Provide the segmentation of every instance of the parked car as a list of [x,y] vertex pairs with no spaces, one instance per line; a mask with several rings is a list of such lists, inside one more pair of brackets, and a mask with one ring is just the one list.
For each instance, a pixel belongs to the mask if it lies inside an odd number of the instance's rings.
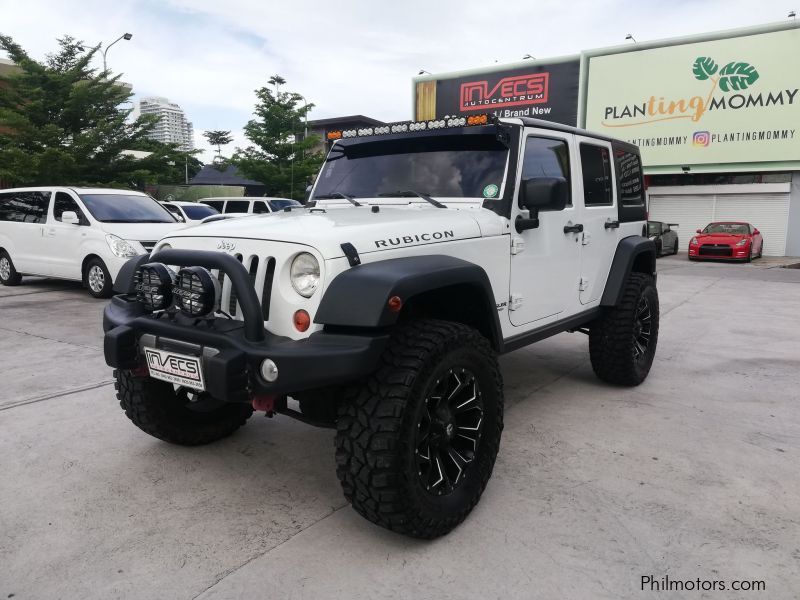
[[280,211],[288,207],[299,207],[303,205],[296,200],[276,197],[222,197],[218,198],[207,198],[199,201],[214,208],[221,213],[248,213],[265,214]]
[[677,233],[671,228],[678,227],[678,224],[667,223],[655,221],[648,221],[648,237],[655,242],[657,256],[662,256],[666,254],[677,255],[679,248],[679,241]]
[[714,259],[724,259],[741,260],[749,262],[755,257],[760,258],[763,254],[763,238],[758,229],[748,223],[742,222],[716,222],[708,224],[703,230],[697,229],[697,235],[690,240],[689,249],[689,260]]
[[171,213],[150,196],[140,192],[111,189],[52,187],[33,187],[0,190],[0,283],[8,286],[19,285],[24,274],[82,281],[93,297],[107,297],[111,295],[113,283],[121,267],[129,258],[150,252],[158,240],[182,226]]
[[219,214],[219,211],[210,206],[200,202],[172,201],[165,201],[160,203],[180,221],[190,224],[200,222],[207,217]]
[[199,224],[202,224],[235,218],[244,217],[253,217],[257,215],[254,213],[227,213],[221,214],[217,214],[211,215],[201,220]]

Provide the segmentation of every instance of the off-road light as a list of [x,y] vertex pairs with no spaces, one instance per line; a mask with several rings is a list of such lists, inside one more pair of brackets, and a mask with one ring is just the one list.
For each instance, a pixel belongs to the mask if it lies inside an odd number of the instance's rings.
[[136,288],[137,300],[143,305],[146,310],[151,312],[165,310],[171,306],[173,298],[173,288],[176,276],[174,272],[165,265],[158,263],[149,263],[144,265],[137,271],[136,280]]
[[487,124],[488,120],[488,116],[485,114],[480,115],[475,115],[467,117],[467,125],[482,125]]
[[306,252],[297,255],[292,262],[290,269],[290,277],[291,283],[296,292],[302,296],[308,298],[312,296],[316,290],[319,284],[320,274],[320,268],[319,263],[313,255]]
[[389,134],[390,132],[390,127],[388,126],[384,126],[380,127],[376,127],[375,130],[375,134],[379,135],[384,134]]
[[271,383],[277,380],[278,376],[278,368],[275,362],[268,358],[262,361],[260,368],[260,373],[263,379],[268,382]]
[[182,268],[178,273],[173,291],[176,305],[185,315],[197,318],[206,316],[216,311],[220,302],[220,283],[206,268],[196,266]]
[[330,140],[337,140],[342,138],[343,132],[341,131],[332,131],[327,133],[327,139]]

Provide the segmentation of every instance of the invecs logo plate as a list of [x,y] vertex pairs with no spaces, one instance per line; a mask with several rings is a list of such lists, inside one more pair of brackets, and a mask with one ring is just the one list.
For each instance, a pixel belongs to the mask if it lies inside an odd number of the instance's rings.
[[460,88],[460,111],[484,110],[488,107],[501,106],[515,106],[539,104],[548,102],[549,90],[549,72],[528,75],[505,77],[490,89],[488,81],[486,80],[463,83]]

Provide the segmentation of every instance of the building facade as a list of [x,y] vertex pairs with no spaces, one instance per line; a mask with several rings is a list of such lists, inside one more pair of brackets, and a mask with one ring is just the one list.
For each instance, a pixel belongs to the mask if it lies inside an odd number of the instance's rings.
[[147,136],[160,142],[178,144],[181,149],[185,151],[194,150],[193,128],[192,123],[188,121],[184,112],[178,104],[170,102],[166,97],[150,97],[139,100],[139,109],[142,114],[152,114],[161,117],[154,130]]
[[585,51],[574,57],[527,61],[485,69],[414,78],[414,116],[419,119],[441,118],[445,114],[473,114],[487,111],[502,117],[529,116],[578,126],[636,144],[641,150],[647,185],[650,219],[678,224],[681,248],[685,250],[695,231],[713,221],[747,221],[764,235],[764,255],[800,256],[800,22],[790,21],[762,26]]

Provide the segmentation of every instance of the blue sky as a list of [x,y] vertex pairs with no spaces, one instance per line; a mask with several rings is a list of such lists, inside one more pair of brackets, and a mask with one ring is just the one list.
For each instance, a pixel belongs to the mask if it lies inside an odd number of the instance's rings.
[[285,3],[272,0],[24,0],[0,0],[0,32],[12,36],[38,59],[55,48],[55,38],[67,33],[90,43],[109,42],[128,30],[134,35],[131,41],[121,41],[108,52],[108,65],[130,83],[138,97],[160,94],[181,105],[195,125],[197,146],[205,147],[202,130],[231,129],[236,137],[233,146],[247,143],[240,130],[250,117],[255,98],[252,92],[276,72],[287,79],[289,89],[299,92],[316,105],[311,119],[359,113],[385,120],[410,119],[412,108],[411,78],[422,68],[435,73],[517,61],[528,53],[540,58],[576,53],[583,49],[623,44],[627,32],[644,41],[784,20],[794,1],[704,0],[661,2],[642,0],[505,0],[498,3],[415,0],[392,4],[383,0],[294,0]]

